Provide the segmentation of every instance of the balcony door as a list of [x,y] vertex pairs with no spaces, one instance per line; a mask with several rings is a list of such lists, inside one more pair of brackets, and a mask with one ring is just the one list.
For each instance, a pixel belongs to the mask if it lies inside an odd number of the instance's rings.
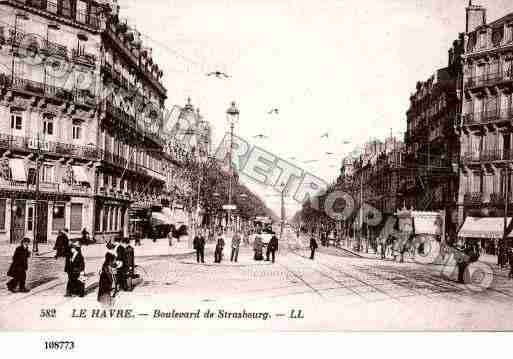
[[26,230],[26,200],[14,200],[12,205],[11,228],[11,243],[20,243],[25,236]]
[[510,158],[511,148],[511,133],[504,133],[502,134],[503,138],[503,156],[502,158],[506,160]]

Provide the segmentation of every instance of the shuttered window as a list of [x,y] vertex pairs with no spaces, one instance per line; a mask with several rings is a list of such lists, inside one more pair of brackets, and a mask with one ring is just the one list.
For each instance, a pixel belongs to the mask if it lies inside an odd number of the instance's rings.
[[70,227],[71,231],[81,231],[83,227],[82,226],[82,204],[72,204],[71,207],[71,216]]

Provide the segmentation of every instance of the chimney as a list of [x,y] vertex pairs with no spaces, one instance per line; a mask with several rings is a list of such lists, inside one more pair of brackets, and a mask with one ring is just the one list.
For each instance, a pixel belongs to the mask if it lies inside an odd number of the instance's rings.
[[469,4],[466,10],[466,34],[473,31],[480,26],[486,24],[486,8],[478,5],[473,5],[471,0],[469,0]]

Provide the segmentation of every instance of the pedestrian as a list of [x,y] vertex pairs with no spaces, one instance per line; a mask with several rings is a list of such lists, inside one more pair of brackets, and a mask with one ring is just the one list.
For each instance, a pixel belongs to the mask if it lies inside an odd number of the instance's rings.
[[[129,238],[125,238],[124,237],[123,242],[125,246],[127,263],[126,273],[127,289],[132,290],[133,290],[133,280],[135,277],[135,254],[134,247],[131,246]],[[128,282],[130,282],[130,285],[128,285]]]
[[55,252],[56,250],[55,259],[62,257],[67,257],[69,253],[69,239],[67,233],[67,229],[62,229],[64,230],[59,230],[54,247]]
[[113,303],[113,299],[115,287],[114,273],[115,259],[115,255],[108,251],[105,255],[105,260],[102,267],[100,274],[98,293],[97,300],[101,303],[110,307]]
[[85,261],[80,249],[80,242],[73,242],[70,247],[70,253],[66,259],[65,270],[68,276],[68,280],[66,288],[66,297],[69,297],[75,295],[82,297],[85,295],[85,285],[83,277],[84,272],[85,268]]
[[117,291],[121,290],[126,291],[128,290],[127,282],[128,268],[127,244],[123,242],[117,237],[114,242],[117,243],[116,252],[117,261],[121,262],[121,266],[117,270],[116,277]]
[[380,237],[379,240],[381,256],[381,260],[382,258],[384,260],[386,257],[386,247],[387,249],[386,238],[384,237]]
[[89,233],[85,227],[84,227],[81,233],[81,243],[82,245],[86,245],[90,244],[90,240]]
[[218,236],[217,245],[216,243],[215,251],[214,256],[215,254],[215,263],[221,263],[223,255],[223,251],[225,243],[224,239],[222,235],[222,232],[220,232]]
[[508,276],[510,280],[513,279],[513,247],[509,249],[508,254],[508,259],[510,267],[510,271]]
[[253,244],[254,254],[254,260],[259,261],[263,260],[263,242],[261,236],[261,232],[262,231],[258,230],[256,235],[255,235]]
[[17,287],[19,286],[19,292],[29,292],[25,285],[26,283],[26,272],[28,268],[28,259],[30,256],[29,246],[30,242],[30,238],[23,238],[20,245],[16,248],[12,258],[12,262],[7,273],[8,276],[12,278],[7,284],[8,290],[14,293]]
[[278,249],[278,239],[276,235],[274,233],[273,236],[271,238],[267,247],[267,254],[266,252],[267,259],[265,260],[269,261],[270,259],[270,255],[272,259],[272,263],[275,263],[275,254]]
[[230,261],[233,262],[237,263],[238,261],[238,257],[241,240],[241,238],[238,232],[236,231],[235,230],[231,243],[231,256]]
[[315,251],[317,250],[318,246],[317,242],[314,236],[312,235],[310,238],[310,248],[311,252],[310,259],[313,260],[315,255]]
[[197,235],[195,237],[193,241],[193,246],[196,252],[197,263],[204,263],[204,257],[205,241],[205,237],[204,237],[202,232],[200,230]]

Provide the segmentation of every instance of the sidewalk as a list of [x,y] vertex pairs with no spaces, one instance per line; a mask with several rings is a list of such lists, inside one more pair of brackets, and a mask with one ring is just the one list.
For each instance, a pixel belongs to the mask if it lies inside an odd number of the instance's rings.
[[[194,251],[190,242],[187,237],[182,237],[179,243],[174,237],[172,246],[169,246],[168,240],[167,238],[157,239],[155,243],[150,239],[145,239],[141,240],[141,246],[134,246],[134,242],[130,244],[134,247],[135,257],[156,256],[180,255],[193,253]],[[96,244],[86,246],[82,246],[82,252],[85,258],[103,258],[106,252],[106,243]],[[49,258],[54,256],[53,244],[39,244],[39,258]],[[11,257],[19,244],[8,244],[6,245],[0,245],[0,257]],[[31,246],[28,247],[32,250]]]

